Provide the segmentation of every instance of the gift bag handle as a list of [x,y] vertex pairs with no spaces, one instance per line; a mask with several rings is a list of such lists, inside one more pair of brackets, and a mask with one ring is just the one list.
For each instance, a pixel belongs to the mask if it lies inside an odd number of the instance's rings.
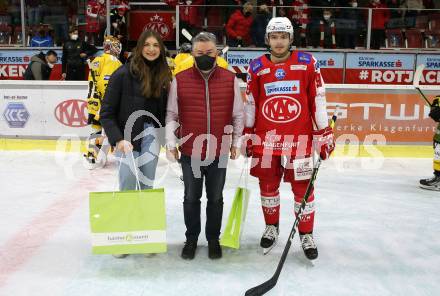
[[[130,151],[131,161],[132,159],[133,168],[135,172],[136,180],[136,186],[135,190],[141,191],[141,188],[140,181],[138,173],[138,169],[136,165],[133,151]],[[122,159],[123,157],[121,156],[119,161],[118,172],[120,171],[122,164],[123,160]],[[118,187],[118,178],[116,181],[115,189],[113,192],[113,196],[114,196],[116,191],[119,191],[117,185]]]

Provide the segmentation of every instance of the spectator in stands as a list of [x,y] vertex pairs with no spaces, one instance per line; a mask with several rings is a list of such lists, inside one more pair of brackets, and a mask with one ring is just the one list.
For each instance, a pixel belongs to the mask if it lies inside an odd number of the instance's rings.
[[390,10],[390,19],[397,19],[401,18],[402,14],[402,10],[400,9],[401,5],[401,0],[387,0],[386,3],[387,6]]
[[40,23],[41,19],[41,1],[39,0],[27,0],[25,1],[26,5],[27,19],[28,23],[26,23],[30,26],[37,25]]
[[57,61],[57,54],[54,50],[50,50],[45,54],[42,52],[32,57],[30,62],[23,76],[25,80],[49,80],[51,73],[52,69]]
[[336,48],[336,42],[335,35],[336,31],[334,19],[332,17],[332,11],[329,9],[324,9],[322,16],[320,20],[315,20],[310,23],[309,35],[311,44],[313,47],[326,48]]
[[264,47],[266,46],[265,41],[265,36],[266,28],[268,23],[271,18],[271,13],[267,5],[261,5],[258,9],[257,15],[256,16],[252,24],[251,30],[251,34],[253,42],[253,44],[257,47]]
[[[310,0],[309,3],[310,6],[315,7],[323,7],[332,8],[337,6],[336,1],[337,0]],[[311,17],[312,21],[315,21],[321,19],[323,14],[323,8],[312,8],[311,11]]]
[[112,35],[116,37],[120,42],[122,47],[119,58],[122,63],[125,63],[126,59],[126,56],[128,48],[128,38],[127,31],[126,14],[129,9],[129,5],[124,2],[119,3],[117,8],[115,8],[111,11],[110,18],[111,26],[110,30]]
[[246,2],[241,9],[237,9],[231,16],[228,21],[226,25],[226,31],[228,39],[227,42],[229,46],[236,47],[245,46],[249,46],[252,42],[250,35],[250,30],[253,20],[252,14],[253,6],[250,2]]
[[357,9],[358,5],[357,0],[348,0],[348,2],[344,5],[352,8],[347,8],[341,9],[340,16],[340,20],[337,24],[337,33],[338,45],[343,48],[348,48],[353,49],[356,47],[359,35],[360,29],[360,23],[362,19],[361,10]]
[[292,2],[293,9],[291,10],[292,14],[291,19],[292,25],[294,29],[294,37],[293,44],[297,47],[306,47],[307,45],[306,35],[307,27],[310,21],[309,16],[310,18],[310,9],[308,4],[310,0],[296,0]]
[[70,29],[70,39],[65,43],[63,47],[62,62],[62,78],[66,80],[86,80],[86,66],[85,66],[87,58],[94,55],[98,51],[96,47],[78,39],[79,37],[78,30],[75,26]]
[[53,40],[47,33],[43,26],[39,27],[37,34],[33,37],[32,38],[30,44],[31,47],[53,47],[54,45]]
[[[203,22],[203,18],[202,7],[199,5],[205,5],[204,0],[183,1],[179,0],[164,0],[170,7],[175,9],[175,8],[178,3],[180,9],[179,10],[180,29],[186,29],[193,36],[200,30]],[[180,33],[180,40],[184,42],[186,41],[185,36]]]
[[414,27],[415,25],[417,15],[421,12],[419,11],[425,8],[424,7],[423,0],[403,0],[402,5],[401,3],[401,8],[404,8],[403,15],[405,19],[405,23],[407,27]]
[[372,15],[371,41],[370,46],[371,49],[380,49],[380,47],[384,45],[385,37],[385,29],[390,17],[390,12],[386,5],[379,0],[371,0],[369,8],[373,8]]

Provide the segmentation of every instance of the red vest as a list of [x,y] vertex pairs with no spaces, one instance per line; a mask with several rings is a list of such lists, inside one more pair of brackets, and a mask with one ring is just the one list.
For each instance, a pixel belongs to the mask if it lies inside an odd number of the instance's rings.
[[193,67],[176,75],[180,131],[180,139],[184,138],[189,135],[188,139],[180,144],[180,151],[185,155],[203,159],[208,157],[213,158],[222,155],[228,154],[231,142],[232,128],[224,128],[229,125],[232,126],[232,119],[234,100],[234,81],[235,77],[234,73],[217,66],[206,81],[197,68]]

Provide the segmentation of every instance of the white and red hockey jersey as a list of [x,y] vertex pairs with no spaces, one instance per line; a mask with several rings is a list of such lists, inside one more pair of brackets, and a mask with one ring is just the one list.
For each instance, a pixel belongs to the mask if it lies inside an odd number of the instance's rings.
[[308,53],[294,51],[285,63],[274,64],[270,59],[270,54],[264,55],[252,61],[249,66],[246,93],[247,97],[246,112],[246,127],[252,128],[257,137],[253,142],[253,153],[260,155],[270,154],[274,155],[307,156],[311,154],[312,140],[312,131],[328,127],[328,116],[326,110],[326,102],[324,86],[318,65],[314,57]]

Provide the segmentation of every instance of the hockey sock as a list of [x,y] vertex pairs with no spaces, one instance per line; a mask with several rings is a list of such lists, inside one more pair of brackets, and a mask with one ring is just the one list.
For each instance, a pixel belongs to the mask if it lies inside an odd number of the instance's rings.
[[[305,234],[313,232],[314,220],[315,209],[314,208],[314,194],[312,190],[307,203],[303,211],[302,212],[302,216],[298,226],[298,230],[300,234]],[[294,194],[295,204],[294,208],[295,212],[295,216],[298,211],[301,205],[302,200],[306,191],[308,183],[306,182],[292,182],[292,190]]]
[[265,180],[260,180],[260,188],[262,208],[266,224],[269,225],[274,225],[279,223],[280,198],[279,193],[279,185],[280,181],[278,180],[269,181]]

